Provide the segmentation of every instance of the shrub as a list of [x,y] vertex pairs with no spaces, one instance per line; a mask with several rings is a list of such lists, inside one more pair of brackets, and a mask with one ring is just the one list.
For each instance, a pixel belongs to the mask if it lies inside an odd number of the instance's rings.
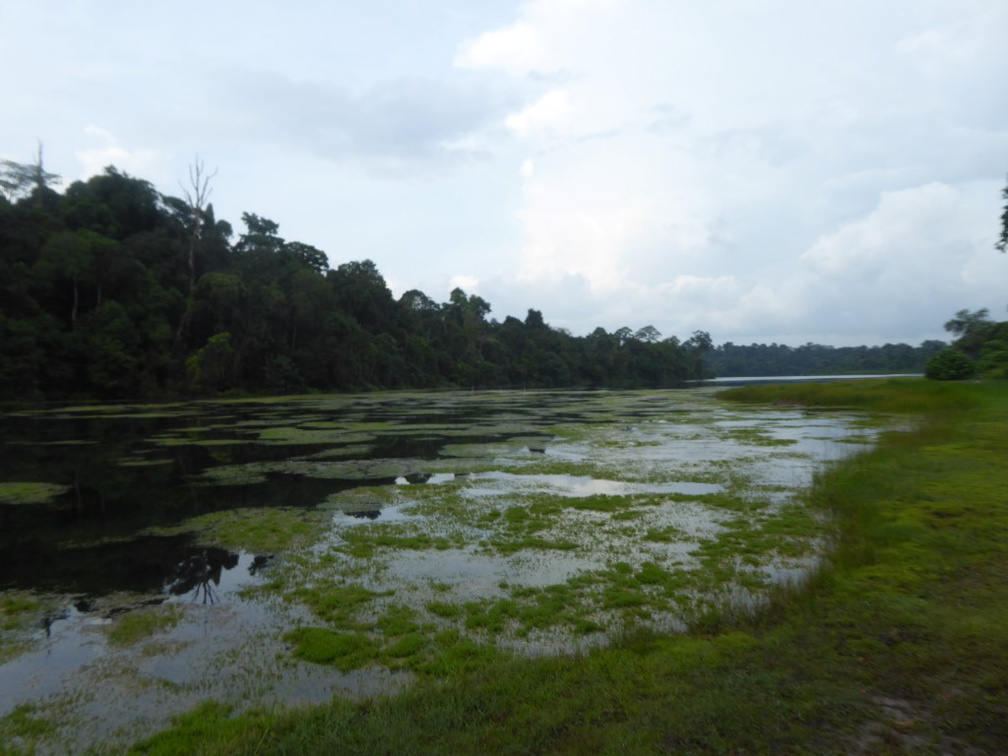
[[969,357],[952,348],[946,348],[929,360],[925,368],[926,377],[933,380],[962,380],[970,378],[976,374],[977,366]]

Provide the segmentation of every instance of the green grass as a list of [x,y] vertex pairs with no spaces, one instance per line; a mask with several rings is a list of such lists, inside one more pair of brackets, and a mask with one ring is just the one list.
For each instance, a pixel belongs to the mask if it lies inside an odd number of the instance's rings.
[[311,627],[302,627],[285,634],[285,640],[295,645],[294,655],[304,660],[322,664],[329,664],[345,672],[367,666],[378,658],[380,647],[374,639],[362,633],[337,632],[327,628]]
[[402,549],[419,551],[432,549],[444,551],[460,544],[445,537],[433,536],[426,533],[408,533],[393,526],[366,528],[362,527],[345,529],[341,535],[346,544],[339,549],[352,556],[363,559],[369,559],[380,549]]
[[[136,746],[139,753],[593,753],[1002,753],[1008,740],[1008,455],[1008,384],[935,384],[921,380],[885,380],[748,389],[728,393],[734,399],[914,413],[913,429],[886,434],[875,450],[833,466],[818,476],[807,501],[836,519],[836,543],[829,563],[803,586],[782,585],[759,612],[712,606],[697,611],[688,634],[666,636],[636,626],[633,614],[660,603],[674,586],[674,574],[658,564],[614,565],[599,600],[626,607],[623,631],[609,647],[570,656],[519,659],[448,630],[435,636],[425,674],[400,694],[283,713],[253,712],[229,719],[212,704],[195,711],[163,733]],[[466,617],[486,616],[477,622],[521,622],[523,613],[542,605],[544,618],[571,605],[567,596],[514,595],[466,610]],[[807,526],[799,516],[779,526],[802,537]]]
[[111,644],[119,646],[131,646],[158,633],[175,627],[182,618],[182,612],[174,606],[160,606],[134,610],[119,615],[107,630],[106,634]]
[[391,592],[377,592],[352,584],[339,584],[324,583],[318,586],[296,589],[291,596],[306,604],[319,619],[342,628],[361,628],[356,612],[371,605],[374,600],[391,595]]
[[725,390],[718,395],[723,398],[735,401],[798,405],[816,407],[865,409],[885,413],[946,413],[973,409],[982,404],[984,391],[975,383],[925,381],[916,378],[890,378],[828,383],[799,382],[741,387]]

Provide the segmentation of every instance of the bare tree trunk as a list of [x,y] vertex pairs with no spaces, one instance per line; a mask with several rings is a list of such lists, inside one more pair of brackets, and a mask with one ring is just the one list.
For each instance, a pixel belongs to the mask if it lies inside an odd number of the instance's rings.
[[217,169],[208,175],[205,174],[204,164],[197,155],[189,169],[189,187],[180,184],[186,201],[190,209],[192,225],[188,240],[187,258],[188,274],[188,293],[186,307],[176,333],[176,342],[180,343],[191,319],[195,285],[195,256],[202,234],[206,203],[212,191],[210,183],[217,173]]

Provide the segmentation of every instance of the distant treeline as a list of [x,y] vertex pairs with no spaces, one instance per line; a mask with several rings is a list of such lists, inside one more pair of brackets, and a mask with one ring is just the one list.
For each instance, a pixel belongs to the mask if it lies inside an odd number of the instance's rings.
[[83,397],[149,398],[236,391],[284,393],[318,390],[425,387],[668,386],[707,375],[702,356],[712,346],[707,334],[699,331],[684,342],[662,336],[651,326],[608,333],[601,328],[582,338],[545,324],[541,311],[530,309],[523,319],[488,320],[490,303],[456,288],[442,304],[415,289],[395,300],[372,261],[348,261],[331,270],[323,250],[279,236],[278,223],[248,212],[242,215],[245,231],[236,237],[229,222],[217,219],[209,200],[211,177],[197,160],[181,198],[159,194],[150,183],[109,168],[102,174],[70,185],[62,194],[52,188],[59,178],[43,170],[41,151],[35,164],[0,163],[0,400]]
[[939,340],[929,340],[916,347],[905,344],[886,344],[882,346],[833,347],[810,343],[797,347],[774,344],[736,345],[730,342],[718,346],[705,356],[706,365],[720,377],[751,376],[822,375],[909,373],[923,373],[927,362],[948,344]]

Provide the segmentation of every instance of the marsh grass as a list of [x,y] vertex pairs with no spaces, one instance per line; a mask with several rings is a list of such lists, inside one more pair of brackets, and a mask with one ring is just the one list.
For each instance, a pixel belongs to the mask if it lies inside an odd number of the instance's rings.
[[36,752],[32,744],[37,741],[55,735],[59,726],[50,713],[32,704],[20,704],[0,718],[0,754],[30,754]]
[[251,507],[209,513],[191,518],[178,525],[149,528],[144,532],[154,535],[171,535],[191,532],[200,543],[226,548],[239,549],[257,553],[272,553],[310,545],[318,539],[318,535],[328,517],[328,513],[319,509],[311,510],[300,508],[275,507],[271,508]]
[[975,383],[927,381],[911,378],[889,378],[885,379],[864,379],[850,382],[818,383],[797,382],[732,388],[721,392],[719,397],[733,401],[766,403],[811,407],[864,409],[884,413],[942,414],[974,409],[983,403],[983,396],[990,393],[990,388]]
[[41,610],[42,605],[38,598],[24,591],[12,591],[0,596],[0,629],[7,630],[13,630],[21,627],[26,616],[34,616]]
[[69,486],[39,482],[0,482],[0,505],[19,505],[42,504],[51,502],[68,490]]
[[132,646],[158,633],[175,627],[182,620],[182,611],[177,607],[170,605],[137,609],[120,614],[106,630],[106,636],[111,644],[117,646]]
[[52,596],[38,596],[31,592],[20,590],[8,590],[0,594],[0,665],[31,649],[34,644],[34,638],[46,615],[53,613],[60,608],[60,600]]
[[[632,752],[639,753],[1000,753],[1008,739],[1008,526],[1008,384],[948,386],[901,380],[746,389],[746,399],[915,413],[915,429],[886,435],[874,451],[838,463],[817,476],[807,501],[835,518],[835,543],[828,560],[802,582],[774,585],[761,607],[722,604],[698,610],[687,635],[664,635],[635,620],[633,612],[660,598],[672,573],[660,565],[614,564],[610,600],[627,604],[624,627],[607,647],[567,656],[522,659],[471,641],[450,628],[435,636],[436,660],[411,688],[396,695],[284,713],[252,712],[236,717],[210,703],[177,721],[173,728],[136,746],[143,753],[359,752],[422,753]],[[517,619],[522,609],[513,594],[498,612]],[[799,520],[780,526],[802,535],[807,525]]]

